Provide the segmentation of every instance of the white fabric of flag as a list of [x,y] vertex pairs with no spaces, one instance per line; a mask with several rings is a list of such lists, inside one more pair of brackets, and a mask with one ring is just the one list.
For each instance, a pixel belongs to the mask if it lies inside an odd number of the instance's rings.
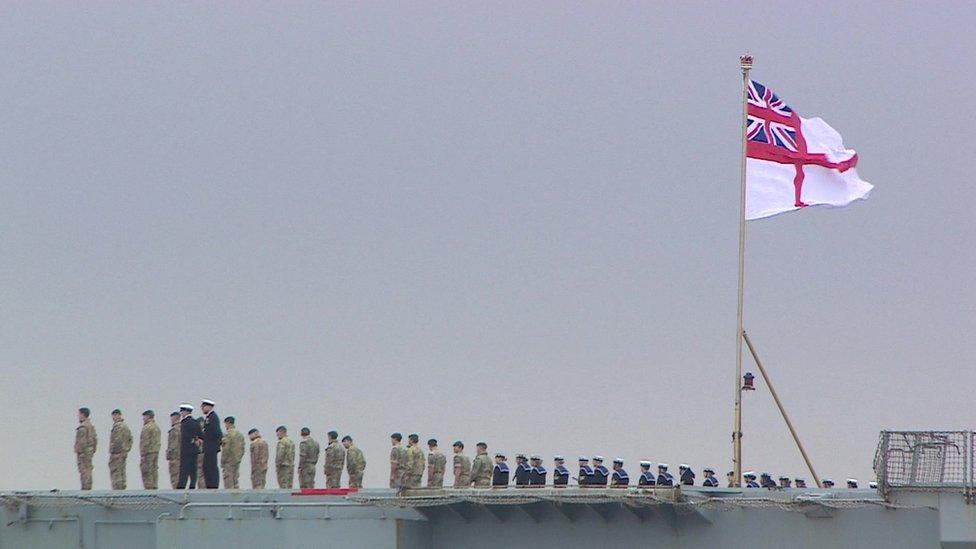
[[840,134],[820,118],[803,119],[767,88],[758,82],[750,81],[748,92],[747,118],[746,207],[745,216],[747,220],[759,219],[811,206],[843,207],[868,197],[874,186],[859,177],[856,170],[858,158],[854,150],[845,148]]

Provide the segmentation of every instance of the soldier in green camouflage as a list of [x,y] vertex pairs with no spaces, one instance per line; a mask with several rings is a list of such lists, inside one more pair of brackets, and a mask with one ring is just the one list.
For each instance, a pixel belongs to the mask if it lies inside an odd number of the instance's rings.
[[490,487],[492,471],[494,465],[488,455],[487,448],[487,444],[483,442],[477,443],[477,454],[472,464],[471,473],[471,484],[475,487]]
[[181,439],[180,416],[179,412],[173,412],[170,414],[171,420],[171,427],[168,432],[168,439],[166,451],[166,458],[168,462],[170,482],[171,482],[171,488],[176,489],[178,484],[179,478],[181,443]]
[[362,452],[354,443],[351,436],[347,435],[342,438],[342,444],[346,451],[346,468],[349,479],[349,488],[361,488],[363,473],[366,465],[366,461]]
[[243,434],[236,427],[236,419],[232,416],[228,416],[223,419],[226,432],[222,438],[220,456],[223,483],[225,489],[239,489],[240,464],[242,460],[245,450],[245,442]]
[[295,444],[287,435],[287,428],[284,426],[279,426],[276,430],[278,441],[276,449],[276,457],[275,461],[277,478],[279,488],[291,489],[293,487],[295,472]]
[[429,450],[427,458],[427,467],[428,473],[427,486],[433,488],[442,488],[444,483],[444,478],[446,466],[446,456],[439,451],[437,439],[430,438],[427,442]]
[[391,444],[390,463],[391,467],[390,480],[390,488],[401,490],[405,487],[408,468],[408,463],[407,450],[402,445],[402,434],[396,432],[391,435]]
[[346,449],[338,442],[338,434],[335,430],[328,432],[328,444],[325,450],[324,469],[327,488],[338,488],[341,484],[341,477],[342,471],[346,457]]
[[408,438],[408,446],[407,450],[408,456],[408,472],[407,487],[414,489],[421,486],[426,459],[422,450],[419,446],[419,435],[415,434],[410,434]]
[[258,429],[252,428],[248,433],[250,441],[251,479],[253,489],[265,489],[266,485],[266,476],[268,468],[269,454],[269,448],[267,443],[262,437]]
[[317,441],[312,438],[308,427],[302,427],[301,432],[302,439],[299,445],[299,462],[298,471],[300,488],[305,489],[309,489],[314,488],[317,462],[320,454],[320,447]]
[[464,454],[464,443],[459,440],[454,442],[453,447],[454,457],[453,455],[454,488],[468,488],[471,484],[471,461],[469,457]]
[[161,446],[161,432],[155,421],[154,410],[147,410],[143,412],[143,424],[140,436],[140,468],[144,489],[149,490],[158,490],[158,459]]
[[126,464],[128,454],[131,450],[133,441],[131,431],[125,423],[120,410],[115,408],[112,413],[113,425],[110,436],[109,456],[109,466],[112,490],[126,490]]
[[97,447],[97,436],[94,428],[90,421],[90,409],[86,407],[81,407],[78,411],[78,415],[79,425],[76,429],[76,436],[74,448],[77,459],[77,464],[80,477],[81,490],[91,490],[92,486],[92,472],[93,468],[92,459]]

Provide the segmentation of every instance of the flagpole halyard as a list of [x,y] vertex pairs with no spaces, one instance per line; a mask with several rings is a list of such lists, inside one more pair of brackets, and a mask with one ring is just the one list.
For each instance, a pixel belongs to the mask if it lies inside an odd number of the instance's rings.
[[734,448],[733,465],[734,478],[733,482],[734,486],[741,486],[742,472],[742,448],[741,444],[742,434],[742,391],[741,387],[742,373],[743,315],[744,293],[745,255],[745,243],[746,171],[747,139],[746,134],[748,110],[748,93],[749,73],[753,63],[753,56],[747,53],[740,56],[740,66],[743,77],[742,100],[743,104],[741,135],[742,143],[740,193],[739,240],[738,257],[738,285],[736,351],[736,364],[733,444]]

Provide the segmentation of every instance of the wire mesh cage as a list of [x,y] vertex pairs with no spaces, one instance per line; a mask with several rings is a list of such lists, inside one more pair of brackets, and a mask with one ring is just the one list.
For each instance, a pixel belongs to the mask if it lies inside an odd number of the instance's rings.
[[880,489],[885,492],[893,488],[924,490],[937,490],[958,489],[971,493],[973,486],[973,476],[974,433],[970,431],[882,431],[874,463],[874,469],[877,475]]

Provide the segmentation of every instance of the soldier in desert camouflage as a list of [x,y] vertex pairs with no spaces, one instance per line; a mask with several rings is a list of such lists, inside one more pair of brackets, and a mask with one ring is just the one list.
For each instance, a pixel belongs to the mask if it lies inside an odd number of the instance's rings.
[[251,442],[250,447],[251,471],[251,480],[253,489],[265,489],[269,458],[269,448],[267,443],[262,437],[258,429],[252,428],[248,434]]
[[462,441],[458,440],[453,443],[453,450],[454,454],[453,458],[454,488],[465,488],[470,487],[471,483],[470,476],[472,467],[470,458],[464,454],[464,445]]
[[299,483],[300,488],[307,489],[314,488],[317,462],[320,454],[320,447],[317,441],[312,438],[308,427],[302,427],[301,432],[302,439],[299,445],[299,463],[298,467]]
[[[197,461],[197,488],[205,488],[206,484],[204,478],[204,465],[205,457],[202,451],[203,440],[202,437],[197,439],[196,443],[198,448]],[[206,422],[206,418],[200,415],[197,419],[198,424],[200,427],[200,432],[202,433]]]
[[419,435],[415,434],[411,434],[408,438],[408,446],[407,450],[408,456],[408,474],[406,486],[410,488],[420,488],[426,460],[423,450],[419,447]]
[[179,481],[180,451],[181,440],[180,423],[180,416],[179,412],[173,412],[170,414],[171,422],[171,426],[168,432],[168,439],[166,451],[166,458],[168,462],[169,473],[171,488],[176,489]]
[[446,466],[446,456],[439,451],[438,441],[432,438],[427,441],[429,452],[427,459],[427,467],[428,473],[427,486],[434,488],[443,488],[444,477]]
[[354,443],[351,436],[347,435],[342,438],[342,444],[346,451],[346,468],[349,479],[349,488],[361,488],[363,473],[366,465],[366,461],[362,452]]
[[222,439],[220,455],[223,483],[225,489],[239,489],[239,482],[240,466],[245,450],[245,442],[243,434],[236,427],[236,419],[232,416],[226,416],[223,421],[226,431]]
[[338,434],[335,430],[328,433],[328,444],[325,450],[324,468],[327,488],[338,488],[341,484],[341,476],[343,467],[346,457],[346,449],[338,442]]
[[126,468],[127,456],[131,449],[133,441],[131,431],[125,423],[120,410],[116,409],[112,411],[113,425],[110,436],[109,456],[109,466],[112,490],[126,490]]
[[477,454],[472,464],[471,475],[471,482],[474,487],[491,487],[491,482],[492,471],[494,465],[488,455],[487,448],[487,444],[480,441],[477,445]]
[[279,488],[291,489],[293,487],[295,472],[295,444],[287,435],[287,428],[284,426],[279,426],[276,430],[278,439],[275,462],[277,478]]
[[405,487],[408,465],[407,450],[402,445],[402,434],[396,432],[391,435],[391,445],[390,462],[391,468],[389,484],[391,488],[399,490]]
[[90,421],[90,411],[88,407],[83,407],[78,410],[79,425],[76,429],[76,436],[74,450],[76,454],[81,486],[81,490],[91,490],[92,486],[92,472],[93,468],[92,459],[97,447],[97,436],[94,428]]
[[142,413],[144,424],[140,434],[140,468],[144,489],[149,490],[158,490],[158,459],[161,446],[161,432],[155,421],[155,415],[153,410],[147,410]]

